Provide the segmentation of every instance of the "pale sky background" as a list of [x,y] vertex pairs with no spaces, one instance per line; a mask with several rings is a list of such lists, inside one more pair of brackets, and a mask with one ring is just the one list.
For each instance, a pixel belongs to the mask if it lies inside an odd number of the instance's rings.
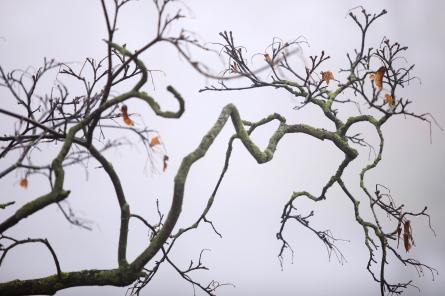
[[[315,209],[314,226],[331,229],[336,236],[351,241],[338,244],[348,262],[342,265],[333,258],[329,260],[324,246],[313,234],[296,224],[289,224],[286,233],[295,251],[294,262],[287,255],[282,272],[277,257],[280,245],[276,238],[282,207],[294,191],[305,190],[317,193],[336,168],[341,155],[332,145],[301,136],[290,136],[282,140],[272,162],[259,166],[239,143],[235,145],[230,168],[209,215],[224,238],[218,238],[206,224],[183,237],[172,252],[179,266],[186,267],[191,259],[196,260],[201,249],[208,248],[203,261],[212,271],[196,273],[195,278],[206,284],[210,279],[236,284],[236,288],[222,287],[217,295],[378,295],[378,286],[365,269],[368,257],[361,229],[355,221],[350,202],[337,186],[331,189],[325,202],[315,205],[306,201],[296,204],[303,214]],[[190,17],[177,25],[195,32],[206,42],[221,42],[218,32],[232,30],[238,43],[246,46],[250,54],[262,53],[275,35],[289,41],[303,34],[310,44],[307,55],[325,50],[332,58],[326,65],[334,72],[346,65],[346,52],[358,47],[359,35],[351,20],[345,18],[349,9],[362,4],[372,13],[385,9],[390,12],[372,28],[368,45],[376,47],[384,36],[408,46],[407,60],[416,65],[415,74],[421,78],[422,84],[414,82],[402,92],[414,101],[410,109],[418,113],[430,112],[445,126],[445,101],[442,94],[445,38],[444,1],[318,1],[186,0]],[[182,61],[172,48],[159,46],[143,56],[147,67],[165,71],[154,76],[156,90],[148,83],[144,89],[157,98],[163,108],[176,110],[176,105],[164,86],[172,83],[186,100],[186,112],[180,120],[157,119],[148,107],[134,100],[127,103],[131,110],[137,110],[147,125],[159,131],[170,155],[169,170],[163,175],[144,170],[145,156],[143,146],[125,147],[107,155],[119,173],[132,211],[155,221],[154,200],[159,197],[161,208],[166,212],[170,204],[174,176],[182,158],[196,147],[204,133],[212,126],[224,105],[234,102],[244,119],[254,121],[276,112],[286,116],[289,123],[307,123],[322,127],[330,127],[319,113],[309,109],[297,112],[291,109],[297,103],[289,94],[271,89],[224,93],[198,92],[200,88],[211,83]],[[437,268],[440,274],[433,283],[429,273],[419,279],[413,269],[403,267],[396,263],[388,267],[389,279],[403,281],[412,278],[421,291],[411,288],[403,295],[440,295],[445,289],[443,274],[445,263],[444,193],[445,189],[445,134],[433,125],[433,144],[430,143],[428,126],[420,121],[396,117],[385,126],[385,150],[379,167],[367,177],[369,189],[377,182],[390,186],[394,199],[414,211],[428,205],[437,237],[430,232],[424,219],[413,221],[413,232],[416,244],[409,255]],[[0,0],[0,63],[7,70],[40,65],[44,57],[80,63],[87,57],[100,58],[104,56],[105,25],[99,1],[60,1]],[[16,238],[47,237],[59,256],[63,272],[91,268],[114,268],[117,264],[117,243],[119,227],[119,211],[110,182],[92,160],[87,181],[82,168],[67,170],[65,188],[73,190],[68,200],[80,216],[94,221],[94,229],[90,232],[69,225],[56,206],[51,205],[7,232]],[[183,213],[177,226],[187,226],[201,211],[216,182],[224,160],[227,141],[235,129],[228,123],[205,158],[192,166],[187,183]],[[48,250],[39,245],[26,245],[10,253],[0,271],[0,281],[47,276],[56,271]],[[153,7],[150,0],[142,0],[128,5],[121,15],[116,41],[134,49],[149,40],[153,33]],[[24,203],[49,190],[42,177],[31,177],[28,191],[18,187],[19,174],[11,174],[0,181],[0,202],[16,200],[16,205],[0,212],[1,221]],[[166,265],[141,295],[193,295],[193,288]],[[130,223],[129,260],[147,245],[146,231],[136,220]],[[59,291],[56,295],[125,295],[126,288],[102,287],[84,287]],[[368,161],[367,149],[360,149],[361,155],[344,173],[352,192],[359,194],[358,172]],[[263,148],[276,124],[255,133],[254,138]],[[208,61],[214,72],[222,71],[222,65],[204,53],[194,53],[196,60]],[[0,89],[1,106],[14,108],[13,98]],[[56,150],[52,147],[37,155],[41,161],[52,159]],[[13,126],[1,116],[1,135]],[[14,160],[10,158],[0,161],[2,168]],[[367,132],[370,141],[377,144],[375,134]],[[252,61],[261,66],[261,57]],[[81,91],[73,85],[73,95]]]

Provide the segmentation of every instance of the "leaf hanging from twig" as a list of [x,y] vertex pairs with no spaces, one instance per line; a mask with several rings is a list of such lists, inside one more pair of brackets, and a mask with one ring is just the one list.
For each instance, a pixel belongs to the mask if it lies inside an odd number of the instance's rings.
[[409,252],[412,247],[413,244],[414,246],[414,241],[413,241],[411,225],[409,220],[406,220],[404,223],[404,232],[403,234],[404,244],[406,252]]
[[152,138],[149,144],[149,147],[152,148],[157,145],[160,145],[161,143],[159,137],[160,136],[155,136],[157,137]]
[[394,107],[395,106],[395,102],[393,96],[389,94],[385,94],[385,99],[388,104],[390,107]]
[[371,80],[373,80],[375,85],[378,90],[381,90],[383,87],[383,78],[386,71],[387,70],[386,67],[382,66],[375,72],[370,76]]
[[128,107],[126,105],[122,105],[121,110],[124,123],[130,126],[134,126],[134,123],[132,119],[131,120],[128,114]]
[[28,187],[28,179],[25,177],[26,178],[22,178],[19,183],[20,187],[23,187],[21,188],[27,189]]
[[167,163],[169,159],[170,158],[166,155],[164,155],[163,160],[163,172],[165,172],[167,168],[168,163]]
[[322,81],[324,81],[329,85],[330,80],[334,80],[334,76],[332,72],[330,71],[323,72],[323,70],[321,73],[322,77]]

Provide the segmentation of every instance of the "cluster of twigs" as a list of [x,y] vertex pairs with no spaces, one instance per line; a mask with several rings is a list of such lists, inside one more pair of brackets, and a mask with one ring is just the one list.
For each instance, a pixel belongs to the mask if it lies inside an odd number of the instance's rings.
[[[6,88],[20,109],[15,112],[0,107],[0,114],[15,120],[14,130],[0,136],[1,147],[0,158],[10,161],[18,154],[9,166],[0,171],[0,179],[15,171],[21,176],[20,186],[26,188],[33,185],[32,176],[37,173],[46,176],[50,192],[18,207],[12,215],[0,224],[0,266],[9,251],[19,245],[36,242],[45,244],[53,256],[57,269],[56,277],[49,277],[36,280],[26,280],[0,284],[0,294],[14,295],[35,293],[42,294],[51,294],[60,289],[75,286],[108,284],[118,286],[125,286],[135,282],[131,294],[139,294],[141,288],[150,282],[161,263],[168,262],[183,278],[212,296],[217,287],[226,285],[213,280],[206,286],[191,278],[193,271],[209,269],[202,264],[202,252],[197,262],[184,269],[179,268],[168,256],[176,239],[169,241],[170,230],[164,229],[163,217],[158,208],[159,222],[153,225],[141,216],[132,213],[126,200],[118,175],[102,153],[133,142],[126,138],[110,139],[108,130],[117,129],[137,136],[145,149],[152,169],[157,167],[156,156],[165,150],[156,130],[149,128],[142,122],[134,123],[135,114],[123,103],[129,99],[135,98],[145,101],[158,117],[178,118],[184,113],[184,99],[171,85],[167,89],[179,103],[178,111],[163,111],[157,101],[142,90],[151,72],[140,59],[140,55],[159,43],[171,44],[196,70],[202,72],[202,66],[193,60],[188,47],[206,50],[192,34],[183,30],[177,35],[168,34],[169,28],[183,16],[180,9],[172,10],[171,5],[175,0],[152,0],[157,13],[155,36],[142,47],[132,52],[116,43],[115,37],[118,15],[129,0],[116,0],[109,2],[101,0],[107,31],[107,55],[102,59],[87,58],[80,68],[50,59],[44,59],[42,66],[36,70],[32,69],[8,71],[0,66],[0,86]],[[121,213],[118,258],[119,266],[110,273],[99,271],[100,276],[95,279],[93,271],[63,272],[55,251],[46,239],[16,239],[5,233],[22,220],[51,204],[56,204],[69,223],[88,230],[92,230],[92,222],[77,216],[67,201],[70,191],[63,189],[64,170],[71,166],[82,166],[88,174],[90,158],[98,161],[113,183]],[[135,262],[128,263],[126,257],[129,218],[141,220],[150,230],[150,244]],[[50,164],[38,163],[35,153],[46,148],[51,144],[61,150]],[[144,267],[159,250],[163,250],[163,257],[149,270]],[[79,95],[71,94],[69,83],[80,83],[83,92]],[[116,95],[117,89],[129,82],[135,86],[127,92]],[[7,201],[1,204],[2,209],[14,209],[16,201]],[[49,79],[55,80],[49,91],[45,88]],[[162,159],[165,171],[169,157],[165,154]],[[172,228],[175,222],[169,221],[166,228]]]
[[[427,208],[417,212],[408,212],[403,204],[398,207],[389,193],[383,193],[377,189],[373,196],[365,185],[365,174],[376,167],[382,158],[384,139],[381,127],[391,118],[400,115],[412,117],[428,123],[431,128],[432,121],[442,130],[430,113],[418,114],[408,110],[411,100],[397,96],[398,89],[405,87],[409,82],[418,78],[412,75],[413,65],[406,66],[407,62],[403,55],[407,48],[385,38],[377,48],[366,48],[366,36],[371,24],[386,13],[385,9],[377,14],[370,14],[360,6],[358,15],[354,9],[348,14],[361,31],[361,46],[351,54],[347,54],[349,64],[347,68],[339,70],[338,75],[346,74],[345,79],[336,79],[332,71],[321,71],[324,61],[330,58],[323,50],[319,56],[305,57],[301,45],[307,41],[300,38],[292,42],[284,42],[276,38],[264,54],[264,62],[271,71],[270,77],[263,77],[249,67],[243,47],[235,44],[232,32],[220,33],[224,40],[223,50],[228,58],[228,68],[224,71],[224,75],[238,75],[248,80],[251,84],[232,87],[222,79],[219,84],[206,87],[200,91],[231,91],[267,87],[281,88],[286,90],[297,98],[301,98],[301,104],[294,109],[299,110],[305,106],[311,104],[318,106],[324,114],[335,126],[335,130],[331,132],[320,129],[315,129],[338,139],[341,145],[335,139],[333,143],[345,153],[345,157],[336,171],[322,188],[318,196],[305,191],[294,192],[284,207],[281,218],[281,226],[276,238],[283,243],[278,254],[281,265],[285,249],[293,250],[284,235],[284,229],[290,220],[295,221],[315,234],[327,248],[329,256],[333,253],[341,263],[345,258],[336,245],[337,240],[330,230],[316,230],[310,225],[310,220],[314,215],[314,210],[306,215],[299,214],[295,203],[298,198],[306,197],[316,202],[324,200],[328,191],[334,184],[338,184],[354,206],[356,221],[362,226],[365,239],[365,244],[369,251],[369,259],[367,267],[374,280],[380,284],[381,295],[401,294],[403,289],[413,285],[411,281],[404,283],[391,283],[387,280],[385,271],[391,254],[404,265],[414,267],[420,275],[425,269],[431,272],[433,280],[437,270],[414,259],[406,257],[397,249],[403,225],[403,239],[406,253],[414,243],[410,220],[420,216],[426,217],[431,230],[430,217],[426,212]],[[369,147],[374,153],[374,161],[362,169],[360,176],[360,186],[363,194],[369,201],[368,206],[361,205],[371,210],[374,218],[370,221],[361,217],[360,202],[361,197],[351,194],[342,178],[343,171],[359,154],[350,144]],[[380,141],[378,151],[359,134],[348,135],[349,129],[358,122],[367,122],[377,130]],[[342,119],[334,107],[346,103],[353,103],[357,106],[365,105],[370,110],[369,114],[363,114],[358,107],[359,114]],[[381,220],[384,216],[395,222],[394,228],[387,230],[382,225]],[[351,90],[355,99],[342,99],[341,95]],[[293,54],[299,56],[296,65],[289,62]],[[308,134],[324,140],[328,137],[303,131]],[[230,141],[224,173],[226,169],[232,145]],[[337,81],[337,86],[330,90],[330,81]],[[378,265],[379,273],[372,268],[374,264]],[[380,253],[380,259],[375,258],[377,249]],[[248,123],[252,131],[257,125]],[[379,189],[386,188],[382,185],[375,185]],[[372,115],[371,111],[377,111],[377,116]],[[393,245],[397,239],[397,247]]]

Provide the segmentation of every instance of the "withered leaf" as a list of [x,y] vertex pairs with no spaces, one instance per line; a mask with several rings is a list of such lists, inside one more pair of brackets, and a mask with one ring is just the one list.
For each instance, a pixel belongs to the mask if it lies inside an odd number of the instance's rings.
[[403,235],[404,241],[404,245],[406,252],[409,252],[412,246],[410,240],[410,238],[408,234],[404,233]]
[[330,80],[333,80],[334,78],[334,76],[332,72],[330,71],[323,72],[323,70],[321,73],[322,77],[322,81],[324,81],[329,85]]
[[170,158],[166,155],[164,155],[163,162],[163,172],[165,172],[167,168],[167,163],[169,159]]
[[128,107],[126,105],[122,105],[121,110],[124,123],[130,126],[134,126],[134,124],[133,120],[131,120],[128,114]]
[[28,188],[28,182],[27,178],[22,178],[19,183],[20,187],[25,188],[25,189]]
[[124,116],[124,123],[125,123],[130,126],[134,126],[134,124],[133,120],[131,120],[128,116]]
[[373,80],[375,85],[378,90],[381,90],[383,87],[383,78],[386,71],[387,70],[386,67],[382,66],[375,72],[370,76],[371,80]]
[[395,106],[395,102],[393,96],[389,94],[385,94],[385,99],[389,106],[392,108]]
[[413,241],[411,225],[409,220],[406,220],[404,223],[404,234],[403,232],[404,245],[406,252],[409,252],[412,247],[413,244],[414,246],[414,241]]
[[157,145],[161,144],[159,137],[160,136],[155,136],[157,137],[152,138],[149,144],[150,149],[151,148]]

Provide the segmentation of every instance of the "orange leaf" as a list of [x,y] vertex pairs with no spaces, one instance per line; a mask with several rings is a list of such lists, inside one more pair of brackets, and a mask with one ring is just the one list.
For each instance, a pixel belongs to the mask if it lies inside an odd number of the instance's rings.
[[322,81],[324,81],[329,85],[330,80],[333,80],[334,78],[333,73],[331,71],[327,71],[325,72],[321,72],[322,77]]
[[163,172],[165,172],[167,168],[167,163],[169,159],[170,158],[166,155],[164,155],[163,162]]
[[390,107],[394,107],[395,106],[395,102],[393,96],[389,94],[385,94],[385,99],[388,104]]
[[158,136],[157,136],[153,138],[152,138],[149,145],[150,148],[155,147],[153,146],[157,145],[161,144],[160,140]]
[[134,126],[134,124],[133,120],[130,119],[128,113],[128,107],[126,105],[122,105],[121,110],[124,122],[126,124],[130,126]]
[[133,120],[131,120],[128,116],[124,116],[123,119],[126,124],[130,126],[134,126],[134,124]]
[[28,182],[27,178],[22,178],[20,181],[19,185],[21,186],[19,187],[26,188],[24,189],[28,188]]
[[373,80],[375,85],[378,90],[381,90],[383,86],[383,78],[386,71],[387,70],[386,67],[382,66],[376,72],[371,75],[371,80]]

